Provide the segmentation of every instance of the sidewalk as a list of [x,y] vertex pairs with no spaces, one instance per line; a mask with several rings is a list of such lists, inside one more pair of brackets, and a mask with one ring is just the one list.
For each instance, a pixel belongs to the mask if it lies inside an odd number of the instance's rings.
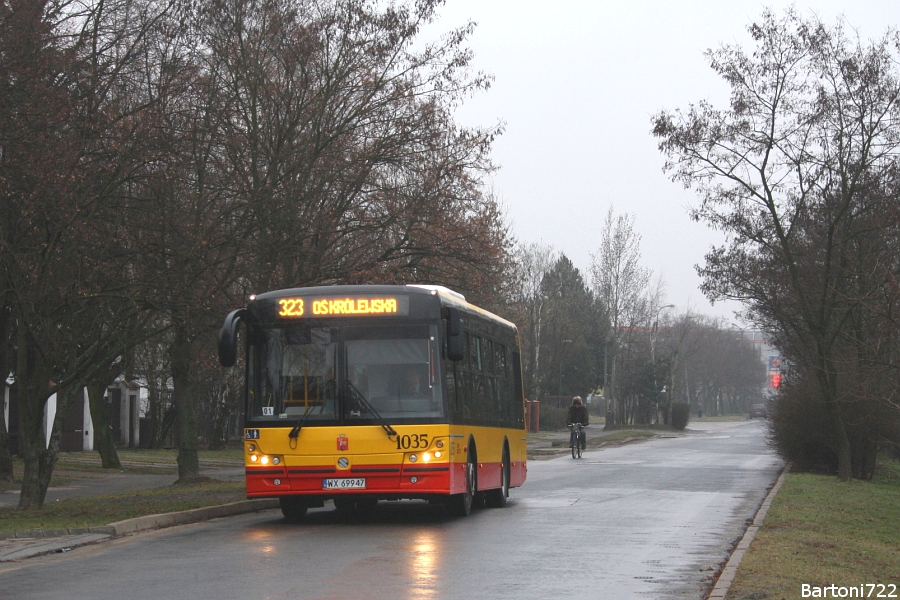
[[[18,531],[3,531],[0,524],[0,563],[20,560],[45,554],[66,552],[77,547],[132,533],[278,507],[278,500],[261,500],[250,500],[174,513],[145,516],[91,528]],[[160,473],[144,474],[118,473],[80,473],[80,477],[67,482],[61,486],[49,488],[44,502],[52,502],[60,499],[77,498],[167,486],[173,484],[177,479],[175,468],[169,465],[160,469]],[[225,481],[244,480],[244,465],[209,462],[201,465],[201,475]],[[12,489],[0,493],[0,505],[12,506],[18,503],[19,489]]]
[[62,553],[78,547],[112,538],[134,533],[257,511],[278,508],[277,499],[245,500],[244,501],[223,505],[201,508],[180,512],[145,516],[118,522],[105,526],[74,530],[41,530],[7,533],[0,533],[0,563],[20,560],[52,553]]
[[[156,469],[158,473],[138,474],[134,473],[78,471],[76,477],[59,486],[51,486],[47,491],[45,502],[53,502],[57,500],[111,494],[120,492],[163,487],[173,484],[177,479],[177,467],[170,465]],[[201,474],[213,478],[225,481],[243,481],[245,472],[241,463],[232,463],[226,467],[222,462],[207,464],[205,460],[201,465]],[[15,488],[0,492],[0,506],[14,506],[18,504],[20,490]],[[56,475],[66,473],[65,469],[56,469]]]

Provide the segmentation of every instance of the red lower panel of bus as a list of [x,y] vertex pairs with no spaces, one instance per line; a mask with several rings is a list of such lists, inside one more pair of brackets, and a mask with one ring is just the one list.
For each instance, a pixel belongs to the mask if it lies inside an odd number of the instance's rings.
[[[457,494],[465,491],[465,462],[435,465],[406,465],[402,468],[395,465],[368,465],[364,467],[339,471],[329,466],[316,467],[260,468],[246,468],[247,497],[267,497],[296,494],[333,496],[347,493],[410,497],[440,494]],[[501,463],[478,463],[478,490],[498,488],[501,484]],[[521,485],[525,478],[525,463],[514,463],[510,465],[510,483],[513,488]],[[343,480],[364,480],[364,486],[345,489],[326,487],[328,480],[338,480],[337,485]]]
[[[499,488],[502,483],[502,468],[501,463],[479,463],[478,476],[478,490],[485,490]],[[525,479],[526,471],[524,462],[512,462],[510,466],[510,487],[519,487],[524,483]],[[461,483],[462,487],[459,491],[464,491],[465,482],[462,478]],[[465,464],[460,463],[463,469]]]
[[527,467],[526,462],[511,462],[510,481],[511,487],[518,487],[524,484],[527,473]]
[[[266,497],[295,494],[332,496],[348,493],[409,497],[450,493],[451,466],[446,464],[432,466],[422,465],[401,467],[394,465],[373,465],[347,470],[338,470],[328,466],[279,469],[246,469],[247,497]],[[359,485],[359,480],[364,480],[363,487],[351,487],[347,489],[325,487],[330,484],[339,486],[352,480],[354,485]]]

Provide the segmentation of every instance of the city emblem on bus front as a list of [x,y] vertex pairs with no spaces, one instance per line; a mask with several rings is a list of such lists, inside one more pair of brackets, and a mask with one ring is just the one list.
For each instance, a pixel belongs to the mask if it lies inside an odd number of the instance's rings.
[[337,438],[337,451],[348,451],[348,437],[344,434],[340,434]]

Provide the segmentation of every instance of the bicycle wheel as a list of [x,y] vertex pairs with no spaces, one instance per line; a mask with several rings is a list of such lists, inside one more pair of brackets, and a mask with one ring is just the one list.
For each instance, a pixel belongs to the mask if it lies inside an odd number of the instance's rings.
[[577,456],[576,458],[580,459],[582,456],[582,433],[578,438],[576,444]]
[[577,458],[578,449],[577,442],[577,437],[576,439],[576,443],[572,445],[571,450],[573,459]]

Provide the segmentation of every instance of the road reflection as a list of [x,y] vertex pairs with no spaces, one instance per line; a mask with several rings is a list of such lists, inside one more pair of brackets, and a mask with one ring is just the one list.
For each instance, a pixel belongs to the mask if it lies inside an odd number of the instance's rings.
[[410,560],[406,561],[410,566],[410,574],[409,579],[411,583],[410,598],[417,600],[424,600],[438,597],[439,581],[438,567],[440,556],[440,547],[437,541],[437,537],[433,531],[425,530],[420,530],[412,536],[408,550]]

